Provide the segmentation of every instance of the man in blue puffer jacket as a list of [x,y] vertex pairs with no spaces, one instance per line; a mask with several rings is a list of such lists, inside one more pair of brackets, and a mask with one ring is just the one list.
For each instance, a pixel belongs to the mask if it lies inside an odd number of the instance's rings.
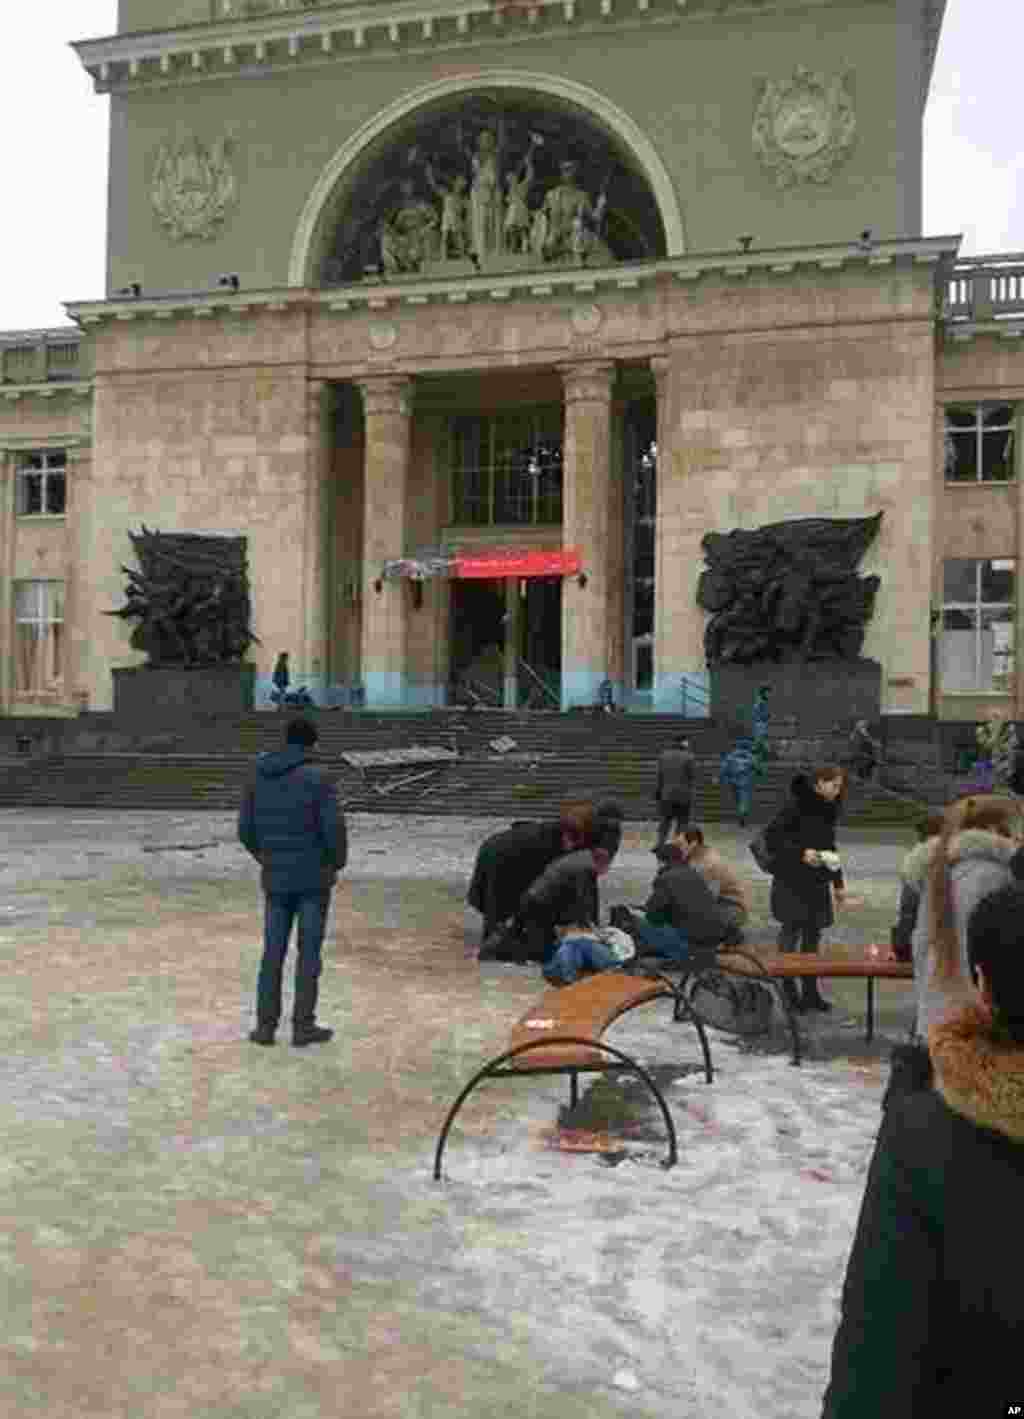
[[238,833],[240,841],[261,865],[265,907],[264,948],[257,987],[257,1028],[248,1036],[254,1043],[272,1046],[281,1013],[283,967],[294,918],[298,917],[298,947],[293,1014],[293,1045],[302,1046],[329,1041],[334,1032],[315,1024],[322,945],[331,893],[347,858],[347,830],[333,783],[306,757],[318,738],[315,726],[306,719],[293,719],[287,727],[285,749],[260,755],[253,781],[247,787],[239,813]]

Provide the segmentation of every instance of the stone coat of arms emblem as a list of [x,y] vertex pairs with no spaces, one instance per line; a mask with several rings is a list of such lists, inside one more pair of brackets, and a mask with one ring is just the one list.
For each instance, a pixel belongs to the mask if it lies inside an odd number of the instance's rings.
[[856,115],[844,76],[826,77],[798,65],[791,79],[780,81],[765,80],[755,112],[752,137],[754,150],[766,169],[774,173],[777,185],[783,187],[805,182],[826,183],[851,151],[856,135]]
[[183,241],[187,239],[209,240],[216,237],[237,199],[237,184],[230,160],[230,138],[221,138],[208,147],[192,134],[175,145],[164,143],[157,149],[150,188],[151,203],[156,216],[173,241]]

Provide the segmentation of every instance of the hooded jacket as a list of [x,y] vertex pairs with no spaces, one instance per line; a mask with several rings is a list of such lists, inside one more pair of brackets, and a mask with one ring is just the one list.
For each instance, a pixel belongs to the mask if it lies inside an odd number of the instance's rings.
[[1024,1048],[1004,1037],[985,1007],[975,1001],[932,1031],[929,1039],[936,1085],[894,1100],[883,1121],[872,1160],[842,1294],[842,1315],[833,1346],[830,1381],[824,1398],[823,1419],[926,1419],[935,1414],[1003,1416],[1010,1402],[1024,1404],[1020,1350],[1024,1326],[1024,1289],[1021,1285],[1019,1222],[1024,1186]]
[[954,922],[959,944],[959,976],[949,982],[936,978],[934,956],[931,950],[931,916],[928,906],[928,872],[942,839],[936,838],[922,846],[927,849],[922,858],[915,858],[915,871],[920,870],[920,902],[911,939],[915,989],[918,1005],[916,1033],[925,1038],[932,1026],[973,999],[967,956],[967,925],[971,914],[981,898],[1015,880],[1011,863],[1019,844],[988,830],[970,828],[949,838],[947,852]]
[[811,867],[802,861],[805,849],[836,851],[835,826],[842,801],[829,801],[818,795],[810,776],[798,773],[792,780],[790,797],[777,816],[763,832],[767,846],[774,859],[770,903],[771,914],[779,923],[807,925],[825,928],[834,923],[830,885],[843,889],[843,871],[832,872],[823,866]]
[[347,861],[347,830],[334,785],[323,770],[308,763],[303,745],[287,745],[285,749],[259,755],[254,776],[245,791],[239,814],[238,839],[262,866],[262,887],[269,894],[329,892]]
[[900,872],[901,884],[897,920],[891,931],[892,945],[900,959],[908,961],[912,958],[912,938],[921,899],[925,889],[931,856],[938,839],[937,835],[933,835],[910,850],[905,857]]

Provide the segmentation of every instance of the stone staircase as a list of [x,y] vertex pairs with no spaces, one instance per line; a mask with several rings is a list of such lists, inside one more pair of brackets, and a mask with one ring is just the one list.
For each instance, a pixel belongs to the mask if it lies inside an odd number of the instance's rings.
[[[523,817],[550,816],[567,797],[615,798],[630,820],[654,818],[653,790],[658,753],[680,733],[688,734],[698,761],[694,820],[710,822],[733,818],[732,795],[717,785],[719,756],[730,740],[713,722],[678,717],[454,711],[379,715],[338,711],[313,714],[320,734],[315,757],[336,780],[348,811]],[[0,806],[231,811],[236,808],[258,752],[281,747],[285,716],[254,712],[241,718],[132,735],[112,722],[96,727],[102,716],[90,716],[90,732],[69,732],[61,752],[0,767]],[[910,784],[902,794],[854,785],[844,819],[853,826],[893,826],[912,823],[922,812],[922,797]],[[762,823],[777,809],[799,764],[775,759],[755,787],[753,821]],[[455,761],[380,764],[359,768],[347,765],[345,752],[411,749],[415,746],[458,752]],[[503,738],[514,740],[514,748],[500,753],[490,743]]]

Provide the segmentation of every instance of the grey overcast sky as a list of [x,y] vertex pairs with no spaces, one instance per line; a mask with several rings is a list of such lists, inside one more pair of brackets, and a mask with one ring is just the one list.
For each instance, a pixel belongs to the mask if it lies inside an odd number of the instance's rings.
[[[0,330],[31,329],[67,324],[61,301],[100,298],[104,293],[108,100],[96,95],[69,44],[71,40],[112,34],[116,27],[116,0],[0,0],[0,131],[3,135],[2,195],[0,199]],[[928,234],[964,233],[963,254],[1024,252],[1024,148],[1020,118],[1024,16],[1023,0],[950,0],[925,120],[924,231]]]

